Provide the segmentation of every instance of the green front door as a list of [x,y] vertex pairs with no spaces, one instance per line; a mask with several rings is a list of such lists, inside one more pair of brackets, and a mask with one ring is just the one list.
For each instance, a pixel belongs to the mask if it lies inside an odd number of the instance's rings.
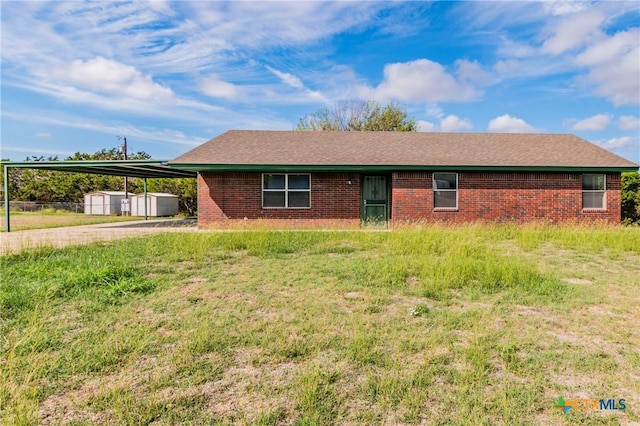
[[363,176],[362,181],[362,220],[365,225],[386,225],[388,218],[388,195],[387,180],[386,176]]

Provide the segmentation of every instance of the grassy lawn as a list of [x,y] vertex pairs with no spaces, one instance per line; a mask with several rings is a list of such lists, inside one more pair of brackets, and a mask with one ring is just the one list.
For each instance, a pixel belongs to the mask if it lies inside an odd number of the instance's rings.
[[[141,217],[106,215],[88,215],[81,213],[76,213],[63,210],[46,209],[36,212],[10,212],[10,225],[12,231],[49,228],[84,225],[141,220],[145,218]],[[4,216],[4,209],[0,209],[0,231],[6,231]]]
[[[43,249],[0,258],[0,414],[5,424],[168,424],[315,425],[342,424],[524,425],[575,424],[611,425],[640,423],[640,228],[475,226],[433,227],[386,232],[258,231],[165,234],[113,243],[62,249]],[[570,411],[566,416],[552,406],[560,398],[626,399],[625,411]]]

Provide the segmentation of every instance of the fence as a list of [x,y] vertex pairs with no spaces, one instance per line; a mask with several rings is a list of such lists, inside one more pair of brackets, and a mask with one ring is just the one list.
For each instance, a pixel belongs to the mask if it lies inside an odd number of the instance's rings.
[[[84,203],[64,202],[42,203],[27,201],[9,201],[10,212],[34,212],[57,211],[65,211],[79,214],[84,213]],[[0,208],[4,209],[4,202],[0,200]]]

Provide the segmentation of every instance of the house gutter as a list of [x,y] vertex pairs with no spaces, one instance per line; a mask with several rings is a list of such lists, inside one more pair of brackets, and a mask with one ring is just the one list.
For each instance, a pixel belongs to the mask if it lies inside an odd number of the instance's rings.
[[418,171],[490,171],[513,172],[591,172],[612,173],[638,170],[638,166],[526,166],[486,166],[464,165],[317,165],[253,164],[204,164],[182,163],[169,163],[169,167],[173,169],[195,171],[242,172],[371,172]]

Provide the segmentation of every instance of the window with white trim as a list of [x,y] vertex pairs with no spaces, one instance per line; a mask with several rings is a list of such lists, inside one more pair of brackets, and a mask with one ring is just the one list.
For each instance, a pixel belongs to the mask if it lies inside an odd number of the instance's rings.
[[434,208],[455,209],[457,208],[458,184],[458,173],[433,173],[433,190]]
[[582,209],[605,209],[605,200],[606,180],[604,174],[584,174],[582,177]]
[[288,208],[292,209],[299,208],[310,208],[310,193],[311,189],[310,182],[310,174],[262,174],[262,204],[263,208]]

